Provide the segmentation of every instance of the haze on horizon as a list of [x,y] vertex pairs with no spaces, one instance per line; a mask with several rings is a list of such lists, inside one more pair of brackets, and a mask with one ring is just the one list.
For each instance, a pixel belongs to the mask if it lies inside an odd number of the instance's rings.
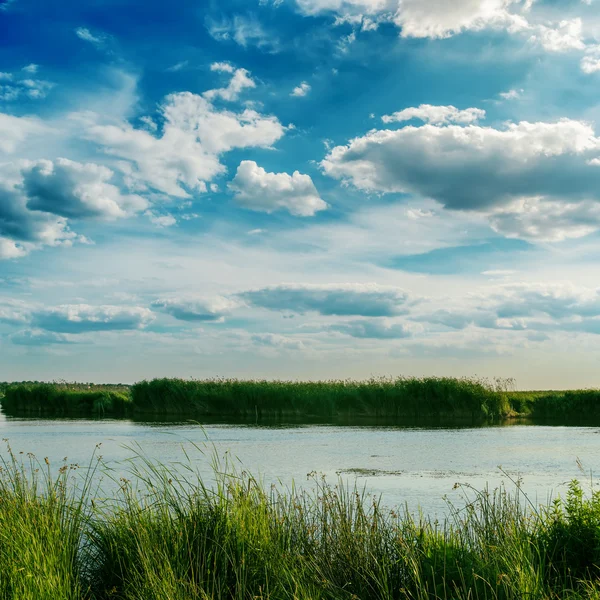
[[519,388],[600,387],[596,358],[600,349],[600,0],[243,0],[162,2],[125,0],[63,1],[60,8],[42,0],[0,0],[0,380],[32,379],[125,382],[160,376],[319,379],[397,375],[514,377]]

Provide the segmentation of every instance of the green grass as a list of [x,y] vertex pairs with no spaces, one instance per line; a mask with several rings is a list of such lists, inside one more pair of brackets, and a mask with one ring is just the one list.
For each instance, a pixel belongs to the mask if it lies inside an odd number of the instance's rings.
[[233,600],[347,600],[454,599],[543,600],[555,598],[600,598],[600,495],[585,495],[574,481],[566,499],[538,509],[530,505],[517,488],[514,493],[465,490],[469,501],[442,524],[383,508],[379,501],[344,485],[330,486],[318,478],[313,492],[266,490],[253,478],[216,465],[216,485],[209,488],[195,475],[190,463],[176,471],[138,456],[127,478],[116,481],[116,493],[107,496],[90,485],[91,475],[73,479],[68,466],[55,478],[32,459],[24,465],[10,454],[0,474],[0,600],[191,600],[198,599]]
[[312,382],[218,379],[203,380],[159,379],[138,382],[132,386],[33,382],[14,384],[0,384],[0,403],[5,413],[11,415],[116,416],[179,416],[198,419],[219,418],[250,420],[312,419],[343,422],[364,418],[393,422],[412,420],[466,421],[474,423],[497,422],[514,417],[526,417],[539,421],[551,421],[564,423],[600,421],[600,390],[542,391],[512,391],[510,381],[489,381],[471,378],[399,378],[374,378],[365,381],[347,380],[316,381]]

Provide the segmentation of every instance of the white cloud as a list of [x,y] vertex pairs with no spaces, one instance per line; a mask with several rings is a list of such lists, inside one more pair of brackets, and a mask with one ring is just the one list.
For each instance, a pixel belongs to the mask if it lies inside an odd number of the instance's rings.
[[4,72],[0,72],[0,100],[7,102],[13,102],[20,99],[26,98],[34,100],[39,100],[45,98],[50,90],[55,86],[53,82],[37,79],[33,79],[29,76],[36,73],[39,66],[32,63],[24,67],[15,73]]
[[147,201],[138,195],[122,194],[118,187],[108,182],[113,176],[113,172],[106,167],[91,163],[84,164],[62,158],[53,161],[43,160],[22,169],[23,179],[22,188],[27,197],[27,205],[29,209],[58,215],[69,218],[100,218],[110,220],[128,216],[147,208]]
[[305,96],[310,92],[311,88],[311,86],[306,82],[302,82],[300,85],[294,88],[290,95],[296,97],[301,97]]
[[222,322],[231,311],[240,306],[240,301],[220,296],[212,296],[208,297],[196,296],[194,297],[175,297],[158,299],[152,302],[152,307],[168,314],[178,320],[192,322]]
[[212,63],[210,67],[211,71],[214,71],[230,73],[234,73],[235,69],[230,63],[226,62],[214,62],[216,63]]
[[583,72],[587,74],[591,74],[600,71],[600,45],[594,45],[589,47],[586,51],[586,55],[581,59],[581,68]]
[[381,118],[384,123],[401,122],[416,119],[433,124],[460,123],[474,123],[486,116],[485,110],[474,108],[469,108],[461,110],[453,106],[437,106],[426,104],[422,104],[418,107],[414,107],[408,108],[390,115],[385,115]]
[[234,192],[236,201],[243,206],[252,210],[270,213],[277,210],[284,209],[297,216],[313,216],[316,212],[326,209],[327,205],[320,197],[309,175],[301,174],[297,171],[290,175],[286,173],[269,173],[253,161],[242,161],[238,167],[235,177],[227,186]]
[[568,20],[560,21],[556,27],[549,27],[542,25],[537,26],[537,31],[530,39],[535,42],[539,42],[545,50],[552,52],[565,52],[571,50],[583,50],[586,46],[582,38],[582,22],[580,18]]
[[279,42],[277,38],[266,31],[263,26],[257,18],[251,15],[245,15],[237,14],[231,19],[225,18],[220,21],[216,21],[211,19],[207,19],[207,28],[210,35],[215,39],[219,41],[233,41],[244,48],[250,46],[254,46],[270,52],[278,52]]
[[188,60],[184,60],[177,63],[166,69],[169,72],[178,72],[184,69],[189,65],[189,61]]
[[527,30],[528,24],[522,13],[525,5],[519,0],[456,0],[452,2],[447,2],[443,0],[402,0],[394,18],[396,25],[401,28],[401,37],[434,38],[445,38],[467,30],[479,30],[487,28],[507,29],[511,31]]
[[177,222],[176,218],[172,215],[168,214],[162,215],[156,213],[152,211],[148,211],[146,214],[149,218],[150,222],[159,227],[170,227],[176,224]]
[[30,136],[49,132],[50,128],[42,121],[36,117],[19,117],[6,114],[0,112],[0,151],[9,154],[14,152],[20,144]]
[[94,34],[87,28],[83,27],[75,28],[75,34],[81,39],[94,45],[101,45],[105,40],[107,38],[103,35],[98,34]]
[[[579,121],[563,119],[552,123],[509,123],[502,129],[472,125],[463,126],[451,125],[440,127],[427,124],[419,127],[407,126],[398,130],[374,130],[330,151],[321,164],[325,173],[366,191],[390,193],[408,193],[436,200],[451,209],[475,210],[487,213],[504,206],[508,212],[503,216],[492,213],[491,220],[500,231],[512,224],[514,232],[531,230],[530,238],[557,239],[578,235],[582,230],[578,215],[591,215],[588,204],[576,204],[586,201],[600,202],[600,171],[592,164],[600,152],[600,141],[589,124]],[[568,230],[537,235],[534,224],[545,214],[546,230],[552,215],[558,216],[556,203],[572,205],[559,211],[562,219],[571,218],[575,227]],[[518,217],[509,206],[522,201]]]
[[[213,99],[218,98],[228,101],[232,101],[237,100],[241,92],[245,89],[251,89],[256,87],[256,84],[250,76],[250,72],[242,68],[233,71],[232,77],[227,87],[210,90],[204,93],[204,97],[212,101]],[[226,63],[213,63],[210,69],[232,73],[227,68],[231,66]]]
[[331,331],[336,331],[355,338],[374,339],[399,339],[411,337],[415,328],[403,323],[397,323],[391,322],[387,319],[377,319],[367,319],[357,320],[335,324],[330,327]]
[[219,159],[219,155],[234,148],[260,147],[267,148],[283,136],[286,131],[276,117],[263,115],[253,110],[246,109],[239,113],[216,109],[207,99],[189,92],[168,95],[160,110],[163,121],[161,136],[157,137],[145,130],[135,128],[125,122],[118,125],[101,123],[97,115],[79,115],[78,119],[85,129],[88,138],[102,145],[105,151],[128,161],[120,165],[134,189],[152,188],[173,196],[185,198],[190,196],[190,191],[206,192],[206,183],[226,171]]
[[84,304],[71,304],[45,309],[39,309],[32,312],[32,322],[35,328],[61,333],[67,333],[76,334],[88,332],[143,329],[155,319],[154,315],[149,309],[141,307],[128,307],[108,305],[95,306]]
[[26,329],[15,332],[9,336],[12,343],[19,345],[40,347],[41,346],[57,344],[69,344],[76,343],[73,338],[67,335],[38,329]]
[[507,206],[490,214],[490,222],[493,229],[509,238],[518,238],[539,241],[555,242],[567,239],[583,237],[600,229],[600,203],[592,201],[569,203],[545,199],[537,197],[519,199]]
[[503,92],[499,93],[500,98],[501,98],[505,100],[512,100],[520,98],[524,91],[523,89],[511,89],[506,92]]

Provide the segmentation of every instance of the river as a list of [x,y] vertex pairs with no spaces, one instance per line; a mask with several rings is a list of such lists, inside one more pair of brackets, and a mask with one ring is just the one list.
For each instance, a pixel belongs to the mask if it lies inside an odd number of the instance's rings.
[[441,517],[448,514],[448,501],[460,507],[466,488],[454,488],[457,482],[479,489],[505,484],[509,490],[514,490],[514,481],[521,478],[523,490],[535,504],[565,493],[567,484],[576,477],[589,489],[591,480],[595,488],[600,464],[600,428],[530,425],[472,427],[428,427],[308,425],[272,426],[213,424],[200,426],[189,422],[136,422],[128,420],[86,420],[13,418],[0,415],[0,438],[8,440],[14,452],[33,453],[41,461],[47,456],[56,469],[65,457],[72,463],[88,465],[97,444],[102,444],[99,452],[106,464],[125,474],[127,466],[122,462],[133,455],[131,446],[136,444],[149,458],[170,464],[189,460],[202,477],[211,481],[213,454],[262,479],[265,484],[312,486],[315,480],[306,476],[313,471],[331,483],[341,480],[382,498],[386,507],[405,506],[412,512],[422,509],[428,516]]

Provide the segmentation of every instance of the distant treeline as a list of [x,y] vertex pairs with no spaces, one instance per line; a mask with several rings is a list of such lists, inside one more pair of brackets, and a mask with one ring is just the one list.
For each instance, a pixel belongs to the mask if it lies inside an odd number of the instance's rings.
[[365,418],[396,420],[413,419],[469,420],[475,422],[493,422],[514,417],[567,420],[600,419],[600,390],[548,391],[518,392],[474,378],[400,378],[374,378],[366,381],[338,380],[307,382],[222,379],[197,380],[157,379],[137,383],[132,386],[33,382],[1,384],[0,402],[6,414],[40,414],[74,416],[98,415],[102,416],[169,415],[191,418],[288,419],[312,418],[326,420]]

